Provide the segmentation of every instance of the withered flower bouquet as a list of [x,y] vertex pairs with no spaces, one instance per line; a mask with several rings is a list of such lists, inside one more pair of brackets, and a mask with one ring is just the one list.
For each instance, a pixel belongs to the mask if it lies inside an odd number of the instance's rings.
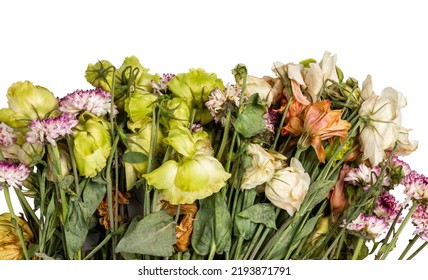
[[[88,66],[84,75],[92,87],[85,90],[77,90],[60,98],[44,87],[26,81],[13,83],[7,91],[8,107],[0,110],[0,187],[7,201],[9,212],[0,215],[0,259],[224,259],[228,260],[313,259],[385,259],[394,248],[404,228],[414,225],[414,237],[399,258],[412,258],[428,243],[427,177],[413,170],[400,158],[415,151],[418,143],[409,139],[409,129],[402,126],[401,109],[407,104],[403,94],[388,86],[379,95],[374,92],[370,75],[360,84],[354,77],[346,78],[336,64],[336,56],[326,52],[320,61],[308,59],[298,63],[274,63],[271,76],[255,77],[242,64],[232,69],[233,83],[224,83],[216,74],[197,68],[184,73],[157,75],[144,68],[135,56],[126,57],[119,69],[104,59]],[[10,195],[11,190],[16,192],[23,213],[16,213]]]

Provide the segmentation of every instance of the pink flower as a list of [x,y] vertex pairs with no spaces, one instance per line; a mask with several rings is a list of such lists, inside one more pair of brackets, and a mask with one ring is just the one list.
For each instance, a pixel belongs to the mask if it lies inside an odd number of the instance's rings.
[[[371,185],[377,181],[381,173],[381,169],[379,166],[369,167],[362,162],[358,167],[351,169],[347,175],[344,180],[354,185],[362,185],[366,191]],[[390,186],[390,180],[386,175],[383,179],[383,186]]]
[[0,125],[0,145],[7,147],[13,145],[17,139],[17,135],[15,134],[13,129],[5,124],[6,123],[1,122]]
[[158,83],[152,80],[151,83],[153,89],[155,93],[162,95],[168,92],[168,85],[169,81],[176,75],[169,73],[165,73],[167,74],[163,74],[161,78],[160,76],[160,82]]
[[[373,211],[377,216],[381,218],[385,218],[386,223],[392,223],[396,218],[400,211],[401,207],[401,205],[394,196],[387,191],[383,191],[378,197]],[[398,222],[401,222],[402,218],[399,218]]]
[[19,186],[22,186],[24,181],[26,180],[30,173],[30,170],[23,164],[22,163],[18,164],[14,164],[2,161],[0,161],[0,190],[2,190],[5,184],[11,187],[19,188]]
[[[103,116],[111,112],[111,93],[104,90],[100,88],[89,90],[77,90],[67,95],[59,100],[59,110],[64,113],[77,114],[84,111],[89,112],[99,117]],[[118,112],[116,108],[114,108],[114,114],[117,114]]]
[[411,200],[415,200],[419,202],[426,203],[428,202],[428,178],[425,176],[414,171],[413,171],[408,174],[403,181],[403,182],[405,189],[404,191],[407,197],[407,201]]
[[364,238],[373,240],[379,237],[383,233],[387,230],[388,226],[384,218],[380,218],[375,215],[370,215],[366,216],[362,212],[357,218],[347,225],[347,229],[356,234]]
[[232,85],[228,85],[224,90],[218,89],[220,88],[216,88],[209,94],[209,100],[205,104],[216,123],[221,122],[222,126],[224,126],[226,122],[226,116],[228,111],[234,112],[238,110],[241,92],[241,89],[237,87]]
[[427,241],[428,241],[428,210],[425,205],[419,204],[416,210],[413,214],[411,218],[412,218],[412,222],[416,229],[415,230],[414,234],[419,236],[422,240]]
[[57,117],[50,117],[45,119],[39,120],[34,120],[30,123],[29,127],[31,131],[27,132],[26,137],[27,141],[31,143],[41,142],[44,143],[47,141],[53,145],[56,145],[56,140],[67,135],[72,135],[73,133],[72,128],[77,125],[78,121],[72,114],[65,113]]

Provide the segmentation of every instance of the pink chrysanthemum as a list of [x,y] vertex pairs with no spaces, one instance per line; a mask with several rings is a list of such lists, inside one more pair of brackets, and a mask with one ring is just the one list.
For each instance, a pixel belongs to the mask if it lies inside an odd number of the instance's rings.
[[14,144],[17,138],[17,136],[14,132],[13,128],[12,128],[1,122],[0,125],[0,145],[6,147],[10,146]]
[[[365,191],[366,190],[370,187],[370,185],[377,181],[381,173],[381,168],[378,166],[371,167],[371,168],[366,165],[362,163],[356,168],[351,169],[347,175],[344,180],[347,182],[351,183],[353,185],[362,185]],[[390,186],[390,181],[388,177],[384,176],[382,184],[384,185],[382,186]]]
[[[396,218],[400,211],[401,207],[401,205],[397,199],[391,194],[387,191],[384,190],[378,197],[373,211],[378,217],[383,218],[384,218],[387,223],[392,223]],[[398,218],[398,222],[402,222],[402,218]]]
[[375,215],[369,215],[367,216],[361,213],[359,216],[346,226],[347,229],[356,234],[364,238],[373,240],[379,237],[383,233],[387,230],[388,226],[384,218],[380,218]]
[[413,214],[411,218],[412,218],[412,222],[416,229],[415,230],[414,234],[419,236],[422,240],[427,241],[428,241],[428,210],[425,205],[419,204],[416,210]]
[[160,78],[160,82],[158,83],[154,82],[156,81],[151,81],[152,87],[155,93],[162,95],[168,92],[168,85],[169,81],[176,75],[169,73],[165,73]]
[[[67,95],[59,100],[59,110],[64,113],[77,114],[84,111],[89,112],[99,117],[103,116],[111,112],[111,93],[104,90],[100,88],[88,90],[77,90]],[[118,112],[115,105],[114,114],[117,114]]]
[[30,123],[29,127],[31,131],[27,132],[26,137],[27,141],[31,143],[41,142],[44,143],[47,141],[53,145],[56,145],[56,140],[67,135],[72,135],[73,133],[72,128],[77,125],[78,121],[73,114],[64,113],[58,117],[50,117],[45,119],[39,120],[34,120]]
[[2,190],[5,184],[9,186],[9,187],[13,187],[18,188],[24,184],[22,183],[26,180],[30,173],[30,170],[25,165],[21,163],[19,164],[15,164],[2,161],[0,161],[0,190]]
[[413,171],[403,180],[405,189],[404,191],[407,197],[407,200],[415,200],[422,203],[427,203],[428,201],[428,178],[425,176],[414,171]]

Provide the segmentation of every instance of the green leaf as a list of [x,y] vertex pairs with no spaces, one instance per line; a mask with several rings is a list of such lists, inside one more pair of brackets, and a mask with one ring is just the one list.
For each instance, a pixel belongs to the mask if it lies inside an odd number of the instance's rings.
[[146,162],[148,159],[147,155],[141,152],[128,152],[123,155],[123,161],[129,163],[137,163]]
[[229,251],[231,246],[231,232],[232,226],[231,217],[225,201],[220,193],[216,193],[206,198],[199,201],[200,207],[196,215],[193,225],[193,229],[191,241],[192,246],[196,253],[203,256],[208,254],[211,250],[211,246],[216,246],[216,252],[219,254]]
[[314,207],[326,198],[331,189],[334,185],[336,181],[328,180],[317,180],[319,181],[314,181],[309,187],[308,193],[306,195],[299,210],[296,214],[302,216],[313,209]]
[[135,227],[128,229],[124,236],[118,244],[116,248],[116,253],[132,253],[164,257],[168,257],[173,255],[175,251],[173,246],[176,242],[176,231],[175,233],[176,224],[171,216],[164,211],[158,211],[160,212],[155,212],[148,215],[139,221]]
[[88,226],[87,219],[88,215],[87,210],[81,200],[75,197],[71,197],[69,205],[67,218],[64,225],[68,258],[73,259],[76,253],[83,245],[86,239],[88,232]]
[[262,131],[265,127],[265,120],[262,118],[266,111],[266,107],[265,106],[260,99],[258,94],[252,94],[249,98],[242,112],[235,121],[234,126],[235,130],[243,136],[249,138],[253,136]]
[[106,192],[106,188],[105,184],[98,183],[91,180],[86,185],[83,192],[83,200],[85,207],[87,211],[88,217],[86,217],[87,223],[89,224],[91,216],[93,215],[98,207],[105,196]]
[[[240,236],[247,240],[252,237],[256,229],[256,224],[249,219],[240,216],[241,211],[239,214],[235,216],[234,223],[235,229],[234,227],[234,232],[235,236]],[[237,211],[244,209],[244,211],[254,205],[255,198],[257,194],[257,192],[255,188],[246,190],[240,193],[237,205],[243,205]]]
[[71,175],[66,175],[59,184],[59,187],[62,189],[67,190],[74,181],[74,177]]
[[266,227],[276,229],[276,225],[275,221],[276,219],[275,208],[272,204],[268,203],[258,203],[246,209],[237,215],[241,217],[249,220],[254,223],[260,223],[265,225]]

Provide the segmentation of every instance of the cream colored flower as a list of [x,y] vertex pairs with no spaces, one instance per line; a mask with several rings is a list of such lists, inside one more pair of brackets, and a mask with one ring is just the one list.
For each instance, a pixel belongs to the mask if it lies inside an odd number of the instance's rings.
[[265,190],[266,197],[276,206],[287,211],[290,216],[293,216],[296,211],[298,211],[308,191],[310,183],[310,177],[308,173],[307,174],[299,160],[295,158],[291,158],[290,166],[275,172],[273,178],[267,182]]
[[250,144],[247,149],[247,155],[252,158],[251,162],[251,166],[245,170],[241,184],[241,189],[251,189],[260,185],[268,181],[273,177],[275,170],[275,158],[258,144]]
[[247,77],[245,94],[247,97],[252,95],[258,93],[261,100],[262,100],[266,103],[267,107],[270,107],[273,99],[272,87],[265,79],[256,77],[254,76],[248,75]]
[[[338,78],[336,70],[336,62],[337,58],[336,55],[332,55],[326,51],[323,56],[323,59],[318,63],[310,63],[309,68],[305,68],[303,71],[304,81],[307,87],[307,91],[311,95],[312,103],[319,99],[318,98],[320,91],[327,80],[338,82]],[[326,85],[330,84],[328,82]]]
[[401,135],[401,141],[406,144],[401,148],[404,150],[408,149],[413,150],[416,143],[408,141],[408,137],[406,137],[406,130],[401,125],[401,108],[407,105],[405,97],[401,93],[390,87],[383,90],[380,96],[373,94],[365,94],[363,98],[367,98],[362,104],[359,111],[359,115],[365,120],[365,124],[360,129],[360,139],[363,149],[363,159],[368,159],[372,165],[376,165],[385,158],[385,151],[393,148],[400,135],[400,131],[404,132],[404,135]]

